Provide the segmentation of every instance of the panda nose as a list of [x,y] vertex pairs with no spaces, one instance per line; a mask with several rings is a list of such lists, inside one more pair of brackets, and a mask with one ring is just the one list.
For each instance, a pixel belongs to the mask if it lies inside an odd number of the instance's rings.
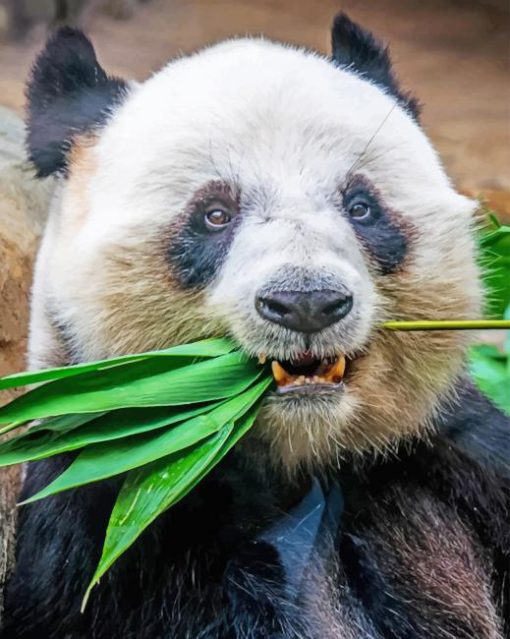
[[342,319],[351,311],[353,304],[353,298],[351,294],[334,290],[320,290],[316,291],[275,291],[259,293],[256,298],[255,305],[260,316],[264,319],[295,331],[310,333],[319,331]]

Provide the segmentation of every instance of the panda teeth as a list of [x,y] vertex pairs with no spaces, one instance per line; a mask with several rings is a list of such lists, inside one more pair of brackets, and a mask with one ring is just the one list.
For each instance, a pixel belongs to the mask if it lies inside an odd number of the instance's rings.
[[340,355],[336,360],[334,364],[327,372],[326,380],[333,383],[338,383],[342,381],[345,373],[346,363],[346,359],[344,355]]
[[276,382],[279,387],[291,385],[296,381],[296,377],[288,374],[278,361],[273,361],[271,365],[272,372]]
[[289,373],[278,361],[274,360],[271,365],[273,375],[277,384],[278,388],[302,386],[307,385],[339,384],[343,379],[345,373],[346,363],[346,359],[343,354],[332,360],[328,359],[322,360],[318,366],[316,371],[313,375],[293,374]]

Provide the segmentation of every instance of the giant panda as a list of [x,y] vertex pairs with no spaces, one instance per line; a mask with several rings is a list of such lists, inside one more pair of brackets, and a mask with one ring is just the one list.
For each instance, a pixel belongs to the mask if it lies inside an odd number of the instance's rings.
[[[39,177],[54,176],[59,186],[35,268],[29,350],[31,368],[62,365],[163,347],[216,335],[229,335],[246,354],[272,362],[275,384],[251,432],[198,488],[154,523],[102,579],[82,614],[81,601],[100,555],[105,528],[120,483],[102,482],[43,500],[20,509],[15,571],[7,587],[4,639],[504,639],[509,628],[509,420],[475,390],[466,373],[465,352],[470,339],[462,332],[397,333],[380,329],[385,319],[470,318],[480,316],[482,300],[475,237],[475,203],[455,191],[421,125],[418,102],[399,87],[387,49],[365,29],[339,14],[332,25],[332,57],[263,39],[234,39],[174,60],[145,82],[136,83],[109,76],[100,65],[89,39],[68,27],[53,35],[36,61],[28,85],[28,150]],[[28,465],[22,497],[33,494],[70,463],[61,457]]]

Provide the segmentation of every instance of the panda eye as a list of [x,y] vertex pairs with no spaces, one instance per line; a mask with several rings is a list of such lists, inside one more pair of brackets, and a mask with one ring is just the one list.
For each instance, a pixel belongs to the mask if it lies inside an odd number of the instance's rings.
[[205,213],[205,224],[207,228],[213,231],[217,231],[222,229],[228,225],[231,222],[232,218],[231,214],[227,211],[217,206],[216,206]]
[[372,209],[370,205],[366,202],[362,201],[356,201],[348,206],[348,212],[351,218],[356,221],[365,221],[371,218],[372,213]]

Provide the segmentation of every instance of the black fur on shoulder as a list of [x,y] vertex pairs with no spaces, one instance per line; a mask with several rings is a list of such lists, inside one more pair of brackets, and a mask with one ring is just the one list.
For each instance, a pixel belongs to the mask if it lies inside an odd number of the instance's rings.
[[495,470],[502,475],[510,479],[510,418],[492,404],[467,378],[457,386],[457,393],[454,401],[442,411],[438,426],[460,449],[479,464],[491,471]]
[[127,93],[127,84],[121,79],[109,77],[99,64],[92,44],[82,32],[65,26],[54,33],[50,38],[34,64],[26,92],[28,103],[28,147],[30,160],[34,163],[38,177],[45,177],[54,173],[66,173],[67,156],[75,136],[90,131],[106,122],[115,106],[122,102]]
[[347,68],[356,72],[386,90],[397,99],[398,103],[402,106],[417,120],[419,116],[420,108],[417,99],[402,91],[393,71],[391,60],[388,48],[376,39],[370,32],[351,20],[345,13],[339,13],[334,20],[332,28],[332,59],[338,66]]

